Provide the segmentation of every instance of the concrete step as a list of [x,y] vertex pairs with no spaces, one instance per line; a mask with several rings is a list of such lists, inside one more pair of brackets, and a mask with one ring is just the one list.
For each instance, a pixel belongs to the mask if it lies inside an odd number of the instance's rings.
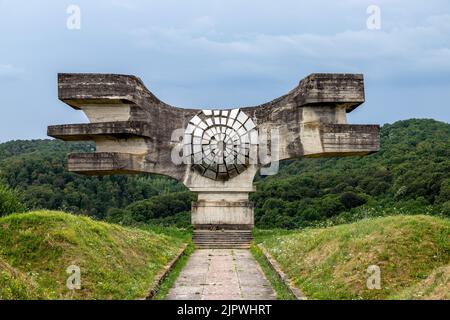
[[194,234],[193,237],[202,238],[252,238],[252,235],[241,235],[225,234],[213,235],[215,234],[207,235],[202,235]]
[[195,230],[194,232],[198,234],[238,234],[242,235],[247,234],[253,234],[249,231],[247,232],[225,231],[209,231]]
[[252,242],[253,241],[216,241],[212,240],[208,241],[195,241],[194,239],[194,243],[197,244],[210,244],[214,243],[221,244],[248,244]]
[[250,234],[198,234],[194,233],[194,236],[213,237],[252,237],[252,235]]
[[197,245],[196,243],[195,247],[198,249],[249,249],[251,245],[249,244],[243,244],[225,245],[218,245],[214,244],[202,245]]
[[250,239],[254,238],[250,236],[226,236],[228,235],[220,236],[212,236],[214,235],[208,236],[200,236],[194,235],[193,238],[203,239],[209,239],[213,238],[218,239]]
[[197,229],[193,231],[196,232],[202,233],[200,232],[209,233],[221,233],[219,232],[228,233],[252,233],[252,230],[243,230],[235,229],[237,230],[231,229],[220,229],[216,230],[202,229]]
[[194,236],[199,237],[247,237],[252,238],[252,235],[250,234],[194,234]]
[[196,243],[205,242],[218,242],[235,243],[248,243],[252,241],[252,239],[194,239],[192,240]]
[[250,242],[253,240],[251,239],[231,239],[223,238],[217,239],[213,238],[203,239],[193,238],[194,241],[220,241],[237,242]]
[[247,244],[252,242],[250,241],[194,241],[195,244],[229,244]]
[[242,237],[236,236],[211,236],[198,236],[194,235],[193,238],[202,239],[252,239],[252,237],[248,236],[240,236]]
[[197,248],[202,249],[211,248],[219,248],[226,249],[233,248],[246,249],[250,248],[251,241],[253,240],[252,233],[250,230],[194,230],[193,236],[193,240]]
[[213,233],[207,233],[209,234],[203,233],[195,233],[194,231],[194,235],[197,236],[228,236],[245,237],[252,237],[252,234],[248,234],[240,233],[241,234],[235,233],[223,233],[223,232],[215,234]]

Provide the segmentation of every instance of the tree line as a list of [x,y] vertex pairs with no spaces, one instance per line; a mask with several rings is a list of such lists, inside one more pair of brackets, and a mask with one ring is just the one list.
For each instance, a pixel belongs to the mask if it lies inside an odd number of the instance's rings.
[[[313,159],[300,159],[282,162],[278,175],[267,177],[256,176],[255,181],[257,191],[250,196],[255,205],[255,219],[257,226],[265,228],[297,228],[334,221],[349,221],[368,216],[401,213],[425,213],[450,216],[450,124],[426,119],[412,119],[384,125],[381,131],[381,149],[378,153],[364,157]],[[0,215],[12,212],[35,209],[52,209],[72,212],[127,225],[145,223],[168,225],[189,226],[190,204],[196,197],[177,181],[166,177],[146,175],[125,175],[98,177],[85,177],[65,171],[65,163],[68,152],[92,152],[96,147],[91,143],[71,143],[54,140],[31,140],[27,141],[11,141],[0,145]]]

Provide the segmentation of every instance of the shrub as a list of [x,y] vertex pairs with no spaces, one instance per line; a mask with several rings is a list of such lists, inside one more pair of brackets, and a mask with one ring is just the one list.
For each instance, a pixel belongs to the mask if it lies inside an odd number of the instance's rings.
[[0,216],[2,216],[17,212],[25,211],[25,207],[24,206],[18,199],[18,197],[16,193],[12,190],[5,186],[1,185],[0,186]]
[[357,194],[356,194],[352,192],[345,192],[340,196],[340,200],[346,209],[349,209],[357,207],[362,205],[366,203],[366,200]]
[[152,198],[135,202],[128,206],[126,210],[130,212],[133,220],[140,222],[145,222],[154,219],[164,218],[178,213],[190,211],[191,207],[191,202],[195,200],[195,195],[190,192],[174,192],[176,193],[165,194],[152,197]]
[[440,193],[438,198],[439,202],[448,202],[448,201],[450,198],[450,179],[446,179],[442,181],[440,188]]
[[450,217],[450,201],[448,201],[444,202],[441,206],[441,214],[447,217]]
[[107,212],[105,219],[107,221],[111,223],[115,223],[123,225],[131,225],[136,222],[131,216],[131,212],[124,209],[114,208],[110,208]]

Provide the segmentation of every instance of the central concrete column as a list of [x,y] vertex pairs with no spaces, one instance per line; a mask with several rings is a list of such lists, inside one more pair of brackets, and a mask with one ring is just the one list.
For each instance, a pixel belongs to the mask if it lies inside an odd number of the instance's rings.
[[190,190],[198,195],[197,201],[192,203],[192,213],[191,218],[194,229],[198,231],[207,230],[215,230],[244,231],[251,234],[254,224],[254,208],[253,203],[249,201],[249,193],[255,191],[253,184],[253,179],[258,169],[257,165],[251,165],[242,173],[230,180],[226,181],[215,181],[201,176],[196,171],[190,170],[186,176],[185,185],[189,186]]
[[200,230],[204,229],[213,230],[217,229],[232,230],[251,230],[254,225],[254,208],[253,203],[248,200],[248,192],[198,192],[198,201],[192,203],[192,223],[195,229]]

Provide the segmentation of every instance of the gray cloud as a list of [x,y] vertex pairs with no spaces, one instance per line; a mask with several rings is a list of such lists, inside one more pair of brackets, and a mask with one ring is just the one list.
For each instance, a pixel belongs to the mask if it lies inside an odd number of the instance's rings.
[[[361,67],[380,78],[392,76],[396,77],[401,72],[406,78],[413,74],[427,73],[431,76],[434,72],[439,77],[442,72],[450,73],[450,37],[450,14],[428,17],[424,23],[413,27],[395,27],[390,30],[372,31],[366,29],[341,32],[333,35],[293,34],[272,35],[268,34],[234,34],[231,39],[219,39],[212,19],[205,17],[199,21],[206,21],[205,30],[198,32],[198,25],[194,23],[184,28],[168,28],[154,27],[131,31],[134,47],[162,53],[174,53],[180,55],[213,55],[225,60],[224,64],[228,70],[233,69],[237,72],[242,72],[243,68],[250,72],[260,73],[267,66],[264,62],[268,60],[274,65],[278,65],[281,72],[286,67],[303,61],[336,69]],[[227,59],[233,60],[239,58],[239,63],[228,63]],[[272,72],[275,68],[269,68]]]
[[[303,77],[312,72],[361,72],[365,74],[367,103],[350,116],[352,121],[367,123],[383,123],[413,117],[431,117],[450,122],[450,112],[446,104],[450,97],[450,7],[449,0],[412,1],[390,0],[325,0],[307,2],[292,0],[189,0],[141,1],[137,0],[55,1],[0,0],[1,21],[0,74],[2,101],[0,124],[0,141],[16,138],[44,137],[47,124],[83,122],[86,118],[57,101],[56,72],[108,72],[134,74],[140,76],[154,93],[170,103],[188,107],[224,107],[262,103],[288,91]],[[374,2],[382,8],[382,30],[371,31],[366,29],[366,8]],[[80,5],[82,17],[81,31],[66,30],[67,6],[73,3]]]

